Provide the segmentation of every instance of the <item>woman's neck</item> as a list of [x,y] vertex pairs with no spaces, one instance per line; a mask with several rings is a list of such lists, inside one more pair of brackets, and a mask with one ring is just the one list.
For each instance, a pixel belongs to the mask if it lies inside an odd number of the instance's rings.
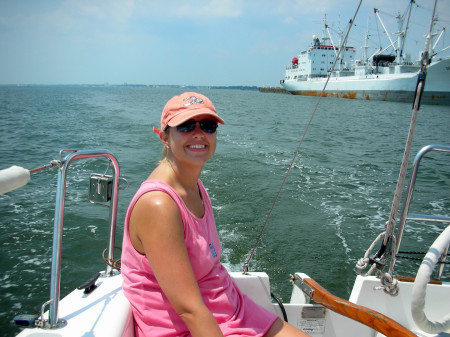
[[181,189],[187,192],[192,191],[197,191],[197,183],[201,173],[201,167],[180,165],[173,161],[169,159],[164,159],[152,173],[148,179],[154,179],[161,180],[167,183],[173,187],[177,190]]
[[193,170],[188,169],[183,166],[181,171],[180,167],[175,165],[169,159],[161,162],[159,166],[154,170],[148,179],[155,179],[163,181],[171,186],[180,196],[190,211],[195,215],[200,218],[204,215],[204,206],[198,185],[198,181],[201,170],[197,173]]

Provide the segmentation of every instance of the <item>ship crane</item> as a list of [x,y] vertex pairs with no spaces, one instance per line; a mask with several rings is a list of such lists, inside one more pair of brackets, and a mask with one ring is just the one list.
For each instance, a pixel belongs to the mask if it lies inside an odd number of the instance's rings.
[[[413,3],[414,5],[414,0],[411,0],[405,13],[402,15],[399,13],[395,15],[398,25],[398,31],[393,34],[398,36],[395,42],[391,38],[379,14],[381,12],[376,8],[374,8],[374,12],[378,20],[381,24],[384,32],[390,41],[390,45],[383,49],[371,56],[373,57],[375,54],[379,53],[379,54],[391,47],[392,47],[395,53],[397,62],[399,64],[404,64],[404,59],[403,52],[405,44],[406,38],[408,32],[411,14],[412,8]],[[404,29],[403,28],[406,17],[406,25]],[[397,43],[397,47],[396,48],[395,43]]]

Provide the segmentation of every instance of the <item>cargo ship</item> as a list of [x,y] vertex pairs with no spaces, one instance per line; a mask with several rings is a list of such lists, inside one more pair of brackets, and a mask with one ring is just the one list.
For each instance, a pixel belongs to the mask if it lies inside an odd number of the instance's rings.
[[[280,81],[282,87],[292,94],[314,96],[323,96],[354,99],[412,102],[420,70],[420,60],[413,61],[410,54],[404,53],[405,41],[408,35],[408,24],[413,2],[410,2],[404,15],[397,15],[398,26],[402,29],[395,34],[398,36],[396,45],[387,32],[390,42],[388,47],[377,51],[372,55],[368,56],[368,46],[369,32],[365,34],[365,45],[362,59],[357,59],[355,47],[347,45],[334,45],[325,16],[322,38],[313,35],[313,40],[308,48],[292,59],[291,63],[285,71],[285,78]],[[447,47],[438,52],[432,49],[430,53],[430,63],[427,68],[425,89],[422,99],[422,103],[429,104],[450,105],[450,56],[443,57],[441,53],[450,48]],[[443,35],[445,28],[433,35],[435,38],[431,46],[436,46]],[[373,9],[378,19],[382,22],[377,9]]]

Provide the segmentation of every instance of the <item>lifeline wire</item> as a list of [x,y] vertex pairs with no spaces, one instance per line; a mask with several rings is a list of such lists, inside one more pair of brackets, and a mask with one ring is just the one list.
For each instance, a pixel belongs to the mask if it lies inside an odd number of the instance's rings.
[[255,252],[264,231],[270,217],[277,202],[289,174],[295,162],[295,160],[299,152],[307,132],[316,113],[318,106],[323,95],[332,73],[336,64],[339,59],[342,49],[345,45],[352,26],[362,3],[362,0],[360,0],[359,4],[353,18],[349,23],[350,24],[345,37],[339,49],[339,52],[331,68],[321,93],[318,99],[312,114],[308,122],[302,137],[298,145],[284,178],[273,203],[255,244],[247,261],[243,267],[243,273],[247,275],[249,268],[249,264]]

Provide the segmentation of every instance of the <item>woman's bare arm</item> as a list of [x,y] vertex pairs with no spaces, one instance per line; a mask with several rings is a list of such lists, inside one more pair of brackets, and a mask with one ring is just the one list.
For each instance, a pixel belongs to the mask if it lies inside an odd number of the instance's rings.
[[177,205],[170,196],[163,192],[154,191],[144,194],[137,202],[132,212],[130,220],[130,237],[135,249],[146,255],[156,279],[175,310],[186,324],[193,337],[208,337],[223,336],[215,319],[204,303],[190,262],[184,240],[183,226]]

